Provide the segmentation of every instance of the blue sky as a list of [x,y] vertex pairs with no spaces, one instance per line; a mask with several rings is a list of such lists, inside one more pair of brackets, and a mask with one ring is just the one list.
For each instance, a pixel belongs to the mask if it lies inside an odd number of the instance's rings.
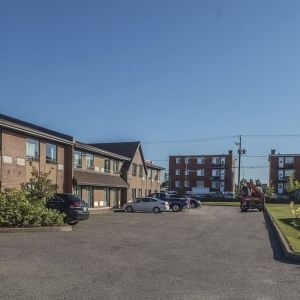
[[[286,134],[299,133],[300,83],[300,1],[253,0],[245,1],[182,0],[146,1],[135,0],[117,1],[13,1],[0,1],[0,112],[69,134],[84,142],[136,140],[143,140],[145,156],[167,167],[168,154],[204,154],[224,153],[231,149],[236,149],[233,138],[210,141],[163,143],[150,144],[146,142],[160,140],[177,140],[249,134]],[[300,152],[300,138],[246,138],[242,139],[249,155],[267,155],[272,147],[281,152]],[[243,166],[262,166],[262,168],[244,170],[245,177],[268,179],[267,158],[244,157]]]

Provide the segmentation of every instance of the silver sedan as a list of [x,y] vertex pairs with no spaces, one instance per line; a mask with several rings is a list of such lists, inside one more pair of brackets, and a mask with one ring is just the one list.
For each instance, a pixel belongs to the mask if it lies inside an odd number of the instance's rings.
[[146,197],[142,198],[137,199],[133,202],[131,202],[124,204],[123,209],[127,212],[141,211],[158,213],[169,210],[169,203],[156,198],[150,197]]

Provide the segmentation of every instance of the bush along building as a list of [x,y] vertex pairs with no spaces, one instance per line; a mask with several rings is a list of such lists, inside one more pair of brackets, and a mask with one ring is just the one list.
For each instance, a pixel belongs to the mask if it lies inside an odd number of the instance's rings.
[[[93,145],[75,141],[73,137],[4,115],[0,115],[0,156],[1,160],[0,169],[0,188],[19,188],[21,184],[29,182],[33,168],[43,173],[51,171],[51,179],[57,186],[57,192],[70,193],[75,193],[88,203],[90,208],[107,208],[121,205],[138,197],[160,190],[160,172],[163,168],[157,166],[152,162],[145,160],[140,142],[133,142],[102,144]],[[110,148],[117,151],[109,151]]]
[[288,181],[289,177],[294,176],[295,180],[300,180],[300,154],[285,154],[277,153],[276,155],[276,150],[271,150],[271,154],[269,156],[269,185],[273,185],[275,192],[279,195],[287,195],[288,191]]
[[128,186],[128,190],[123,190],[122,195],[122,203],[124,203],[132,201],[139,197],[147,196],[149,194],[160,190],[160,171],[164,169],[154,164],[152,161],[145,161],[142,149],[141,142],[137,141],[133,142],[104,143],[91,144],[92,146],[121,155],[130,159],[123,162],[121,169],[121,177],[127,182]]
[[222,192],[226,191],[233,192],[234,188],[235,161],[234,161],[231,149],[228,154],[210,155],[185,155],[169,156],[169,190],[176,191],[182,191],[191,192],[195,194],[200,193],[214,192],[218,191]]

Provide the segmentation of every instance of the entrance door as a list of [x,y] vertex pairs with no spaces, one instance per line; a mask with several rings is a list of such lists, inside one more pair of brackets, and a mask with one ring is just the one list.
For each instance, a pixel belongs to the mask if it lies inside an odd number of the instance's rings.
[[89,207],[92,208],[94,207],[93,190],[93,187],[87,186],[86,189],[86,199]]

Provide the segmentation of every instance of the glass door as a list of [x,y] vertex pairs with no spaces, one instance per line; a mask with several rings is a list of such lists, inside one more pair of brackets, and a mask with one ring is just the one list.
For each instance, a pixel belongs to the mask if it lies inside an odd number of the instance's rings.
[[92,208],[94,207],[93,190],[93,187],[87,186],[86,187],[86,199],[89,207]]

